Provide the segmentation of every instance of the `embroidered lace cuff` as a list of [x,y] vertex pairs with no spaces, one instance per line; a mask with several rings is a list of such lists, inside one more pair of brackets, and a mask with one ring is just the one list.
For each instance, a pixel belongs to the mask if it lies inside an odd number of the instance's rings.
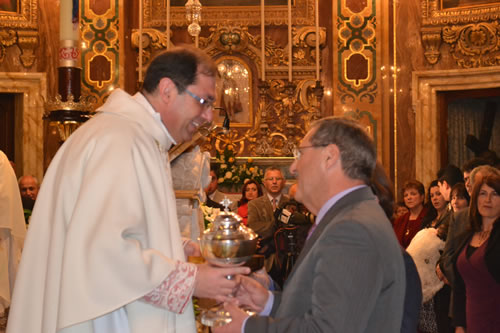
[[175,268],[159,286],[142,298],[143,301],[168,310],[175,313],[182,313],[191,298],[194,291],[194,286],[197,269],[196,265],[178,261]]

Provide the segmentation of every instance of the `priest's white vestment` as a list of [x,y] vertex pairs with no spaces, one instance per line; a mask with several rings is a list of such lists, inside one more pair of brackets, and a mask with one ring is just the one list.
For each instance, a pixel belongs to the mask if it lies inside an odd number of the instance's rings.
[[168,148],[173,144],[165,128],[153,115],[152,109],[142,94],[131,96],[117,88],[100,109],[98,114],[74,132],[56,154],[46,174],[33,211],[15,288],[7,332],[14,333],[93,332],[96,321],[112,323],[112,314],[126,314],[131,333],[182,332],[195,332],[195,320],[190,297],[185,299],[186,305],[182,313],[175,313],[140,300],[161,284],[175,270],[178,263],[185,261],[176,213],[175,198],[168,159]]
[[5,310],[10,306],[12,290],[16,275],[26,232],[26,227],[20,193],[15,173],[6,155],[0,150],[0,315],[3,315]]

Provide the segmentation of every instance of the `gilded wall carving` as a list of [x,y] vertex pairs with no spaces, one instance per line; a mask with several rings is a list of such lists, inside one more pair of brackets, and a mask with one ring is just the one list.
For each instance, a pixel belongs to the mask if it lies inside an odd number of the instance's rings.
[[[199,38],[199,47],[209,54],[214,60],[230,57],[246,64],[253,78],[251,82],[254,93],[249,107],[253,107],[250,124],[233,124],[228,132],[213,131],[202,146],[214,154],[216,150],[222,151],[228,144],[232,145],[239,156],[281,157],[292,156],[292,149],[306,133],[312,121],[320,117],[319,103],[322,97],[322,87],[316,87],[315,74],[316,53],[315,48],[315,28],[311,26],[294,26],[292,36],[292,47],[293,81],[288,83],[289,56],[287,48],[266,37],[265,43],[266,81],[261,81],[261,36],[249,33],[248,26],[220,24],[209,28],[209,36]],[[145,68],[155,53],[165,49],[167,44],[166,34],[156,29],[147,28],[143,30],[143,68]],[[132,32],[132,45],[137,48],[139,43],[138,30]],[[326,44],[326,30],[320,29],[321,49]]]
[[[202,25],[215,26],[222,23],[227,24],[236,24],[246,26],[255,26],[260,25],[261,21],[260,12],[260,6],[233,6],[229,7],[215,6],[205,6],[202,1]],[[165,26],[166,14],[165,0],[144,0],[144,28],[159,28]],[[293,1],[293,16],[292,20],[294,25],[314,25],[314,0]],[[288,20],[287,11],[287,5],[283,6],[267,6],[265,14],[265,25],[286,25]],[[170,11],[171,17],[171,24],[174,26],[183,26],[186,24],[185,15],[185,8],[180,6],[172,6]]]
[[33,66],[35,59],[34,51],[38,44],[39,39],[38,26],[38,0],[19,0],[15,7],[5,11],[0,11],[0,63],[5,59],[6,48],[17,45],[21,51],[20,58],[21,64],[26,68]]
[[498,29],[500,14],[500,4],[487,4],[468,7],[459,7],[442,9],[439,0],[423,0],[422,5],[422,25],[421,34],[426,60],[431,64],[436,64],[440,58],[440,47],[443,42],[450,45],[449,52],[460,68],[470,68],[490,66],[496,66],[500,64],[500,33]]

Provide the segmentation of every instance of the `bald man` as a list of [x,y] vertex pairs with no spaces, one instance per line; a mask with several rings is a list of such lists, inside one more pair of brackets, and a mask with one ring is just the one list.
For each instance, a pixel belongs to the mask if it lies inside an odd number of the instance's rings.
[[37,178],[33,176],[29,175],[26,175],[19,178],[18,182],[21,195],[22,198],[29,198],[34,201],[36,200],[39,190],[40,186]]

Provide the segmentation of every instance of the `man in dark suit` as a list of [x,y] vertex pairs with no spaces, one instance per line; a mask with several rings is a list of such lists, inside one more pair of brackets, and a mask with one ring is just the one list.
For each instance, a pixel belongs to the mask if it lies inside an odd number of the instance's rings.
[[297,176],[298,184],[296,199],[305,204],[308,209],[317,216],[314,227],[281,293],[270,293],[250,278],[240,277],[241,282],[237,297],[239,303],[248,306],[260,315],[249,317],[231,302],[225,304],[233,319],[231,323],[215,330],[215,332],[240,332],[243,326],[244,332],[370,332],[399,333],[401,328],[405,288],[405,268],[401,250],[387,217],[368,186],[377,158],[373,142],[365,130],[353,121],[344,118],[328,117],[316,122],[296,150],[296,159],[289,170]]
[[280,169],[275,167],[268,167],[265,171],[263,184],[265,189],[265,194],[255,199],[248,202],[248,226],[261,236],[263,239],[272,237],[275,229],[275,219],[274,212],[279,206],[288,200],[288,197],[282,193],[285,184],[285,180]]
[[[216,208],[221,209],[219,210],[224,210],[224,206],[219,202],[223,199],[223,196],[221,199],[219,194],[218,196],[218,190],[217,192],[218,185],[218,181],[217,176],[215,170],[210,170],[210,174],[211,180],[208,186],[204,189],[206,196],[206,198],[205,205],[209,207]],[[217,198],[220,199],[218,203]]]
[[285,202],[288,201],[288,197],[282,193],[285,184],[285,180],[280,169],[275,167],[269,167],[265,170],[263,183],[265,190],[265,194],[255,199],[248,202],[248,220],[247,225],[259,235],[260,239],[260,246],[258,253],[266,255],[265,265],[266,271],[270,272],[273,278],[277,278],[277,273],[276,268],[271,272],[274,263],[274,241],[273,237],[276,230],[275,213],[276,209]]

